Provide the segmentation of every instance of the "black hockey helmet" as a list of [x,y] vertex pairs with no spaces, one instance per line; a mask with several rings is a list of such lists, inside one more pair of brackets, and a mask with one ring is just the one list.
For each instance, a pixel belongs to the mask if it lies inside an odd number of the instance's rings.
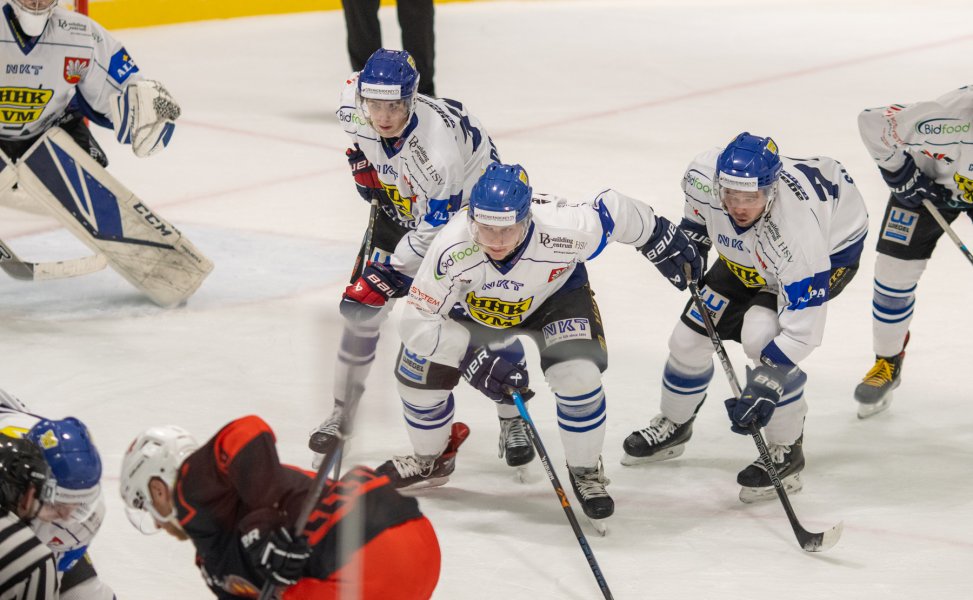
[[44,487],[50,476],[49,468],[40,449],[32,441],[21,438],[15,438],[0,434],[0,514],[14,511],[24,494],[32,487],[36,490],[38,499],[42,499]]

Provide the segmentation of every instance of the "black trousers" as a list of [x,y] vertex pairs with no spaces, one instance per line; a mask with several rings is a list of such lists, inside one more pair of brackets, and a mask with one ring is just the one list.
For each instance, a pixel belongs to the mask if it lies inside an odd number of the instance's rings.
[[[434,11],[433,0],[397,0],[397,13],[402,35],[402,47],[414,57],[420,77],[418,92],[428,96],[435,96],[434,77]],[[379,0],[342,0],[348,37],[347,46],[353,70],[360,71],[370,56],[382,46],[380,23],[378,18]]]

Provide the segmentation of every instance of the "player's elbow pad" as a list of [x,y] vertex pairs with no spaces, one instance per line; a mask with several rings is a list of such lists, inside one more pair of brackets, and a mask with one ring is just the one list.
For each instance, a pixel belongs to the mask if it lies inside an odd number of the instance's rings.
[[158,82],[150,80],[142,80],[128,85],[114,100],[112,107],[112,118],[116,139],[123,144],[131,144],[134,154],[139,157],[147,157],[167,146],[175,129],[175,121],[180,115],[181,109],[166,89]]

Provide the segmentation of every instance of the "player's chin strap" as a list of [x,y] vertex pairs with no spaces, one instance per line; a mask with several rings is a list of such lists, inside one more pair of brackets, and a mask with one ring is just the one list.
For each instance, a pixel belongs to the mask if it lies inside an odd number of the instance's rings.
[[[762,434],[756,423],[751,423],[749,431],[757,447],[763,464],[771,480],[799,543],[804,550],[810,552],[824,551],[832,547],[840,538],[843,527],[841,522],[825,532],[819,533],[812,533],[803,528],[796,516],[777,472]],[[734,370],[713,323],[712,318],[703,301],[697,284],[692,278],[691,267],[687,262],[686,275],[693,301],[725,372],[733,394],[739,399],[742,392]]]

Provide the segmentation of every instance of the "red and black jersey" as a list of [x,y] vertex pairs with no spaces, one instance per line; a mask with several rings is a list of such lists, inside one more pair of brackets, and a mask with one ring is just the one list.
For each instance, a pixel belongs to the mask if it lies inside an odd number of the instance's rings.
[[[254,597],[263,583],[241,543],[241,522],[247,519],[247,528],[253,527],[255,518],[268,520],[268,530],[281,525],[292,528],[312,486],[314,474],[281,464],[276,451],[274,434],[267,423],[257,416],[247,416],[231,422],[183,462],[175,486],[176,510],[180,523],[197,548],[197,562],[207,583],[219,598]],[[390,527],[421,517],[417,501],[400,495],[391,486],[387,478],[363,467],[355,467],[335,485],[329,480],[324,496],[312,512],[305,530],[312,552],[304,575],[324,580],[343,565],[338,550],[340,533],[346,546],[351,541],[351,550],[357,549]]]

